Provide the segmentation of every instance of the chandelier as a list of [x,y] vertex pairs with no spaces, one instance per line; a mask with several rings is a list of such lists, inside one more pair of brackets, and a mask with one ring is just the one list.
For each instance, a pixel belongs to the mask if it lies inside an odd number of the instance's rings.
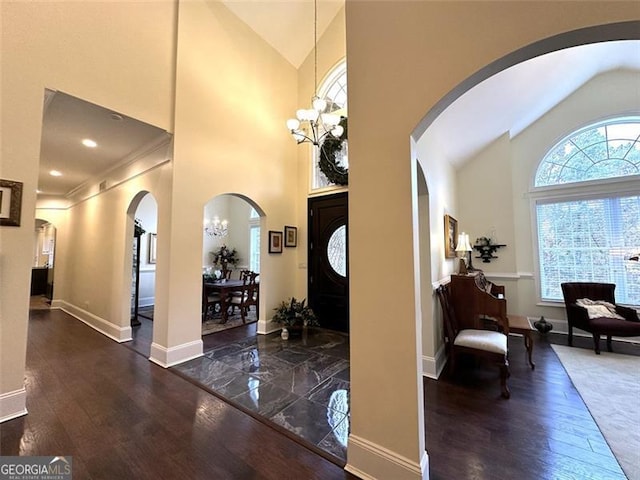
[[221,221],[217,216],[212,220],[206,220],[205,223],[204,230],[209,236],[222,237],[226,236],[228,233],[228,222],[226,219]]
[[317,0],[314,0],[314,95],[312,98],[312,108],[308,109],[300,109],[296,111],[296,118],[289,119],[286,123],[288,129],[294,139],[299,144],[306,142],[311,143],[317,147],[327,135],[331,135],[337,138],[342,135],[344,128],[339,124],[341,119],[339,115],[332,113],[333,109],[333,103],[322,98],[317,95]]

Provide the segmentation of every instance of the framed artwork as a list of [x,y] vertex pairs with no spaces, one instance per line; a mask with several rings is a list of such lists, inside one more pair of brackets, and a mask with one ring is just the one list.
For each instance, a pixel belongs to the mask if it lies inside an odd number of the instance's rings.
[[0,226],[20,226],[22,195],[23,183],[9,180],[0,179]]
[[149,233],[148,258],[148,264],[155,264],[157,259],[157,233]]
[[297,227],[291,226],[284,226],[284,247],[297,247]]
[[444,220],[444,230],[445,252],[445,258],[456,258],[455,246],[456,248],[456,241],[458,233],[457,220],[449,215],[445,215]]
[[283,232],[279,231],[269,231],[269,235],[268,238],[269,242],[268,247],[268,253],[282,253],[283,249]]

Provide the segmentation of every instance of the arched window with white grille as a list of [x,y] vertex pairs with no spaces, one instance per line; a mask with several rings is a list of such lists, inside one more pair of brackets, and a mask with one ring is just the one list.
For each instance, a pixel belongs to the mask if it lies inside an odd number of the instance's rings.
[[[346,116],[347,104],[347,87],[346,62],[344,59],[330,71],[321,84],[318,89],[319,96],[330,101],[330,110],[343,116]],[[311,190],[318,190],[325,189],[335,185],[331,183],[320,169],[318,162],[318,149],[314,149],[312,157],[311,180]],[[341,166],[348,168],[348,161],[346,153],[340,157]]]
[[537,168],[532,195],[535,200],[535,213],[539,267],[540,296],[543,301],[562,301],[561,283],[571,281],[590,281],[616,284],[616,301],[623,304],[640,305],[640,262],[629,260],[640,252],[640,117],[625,117],[592,124],[568,135],[550,149]]

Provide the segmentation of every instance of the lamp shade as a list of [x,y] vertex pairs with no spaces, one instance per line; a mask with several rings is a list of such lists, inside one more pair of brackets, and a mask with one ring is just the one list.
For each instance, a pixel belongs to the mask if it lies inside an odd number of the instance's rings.
[[467,252],[472,251],[472,248],[469,242],[469,235],[463,232],[458,235],[457,245],[455,249],[456,252]]

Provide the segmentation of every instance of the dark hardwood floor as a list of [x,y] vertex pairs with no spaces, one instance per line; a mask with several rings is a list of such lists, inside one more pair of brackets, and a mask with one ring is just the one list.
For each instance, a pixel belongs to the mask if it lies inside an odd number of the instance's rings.
[[[158,367],[142,356],[112,341],[60,311],[33,310],[31,314],[27,360],[26,384],[29,415],[0,424],[0,455],[73,455],[75,479],[181,478],[234,479],[258,478],[325,479],[355,477],[288,438],[170,371]],[[484,479],[489,480],[624,480],[622,471],[550,344],[566,344],[566,336],[551,334],[545,337],[534,334],[536,370],[529,370],[521,337],[509,337],[511,375],[509,382],[512,394],[508,401],[500,398],[497,368],[491,365],[461,365],[455,377],[446,369],[438,381],[424,378],[426,443],[432,480]],[[204,337],[206,350],[255,335],[255,324]],[[640,355],[639,345],[614,341],[614,352]],[[576,348],[592,349],[590,338],[575,338]]]
[[[545,337],[534,332],[534,359],[537,367],[532,372],[526,363],[524,346],[520,337],[509,336],[510,379],[511,399],[500,399],[498,368],[492,365],[462,365],[455,377],[447,369],[438,381],[424,379],[425,402],[426,446],[429,455],[431,480],[465,479],[570,480],[622,480],[626,478],[580,396],[551,347],[551,343],[566,345],[566,336],[553,334]],[[614,342],[614,352],[638,355],[640,350],[637,345]],[[574,338],[575,346],[592,349],[591,338]]]
[[74,479],[322,479],[355,479],[337,466],[173,373],[157,366],[141,355],[116,343],[59,310],[31,312],[27,353],[26,387],[28,415],[0,424],[0,455],[73,455]]

